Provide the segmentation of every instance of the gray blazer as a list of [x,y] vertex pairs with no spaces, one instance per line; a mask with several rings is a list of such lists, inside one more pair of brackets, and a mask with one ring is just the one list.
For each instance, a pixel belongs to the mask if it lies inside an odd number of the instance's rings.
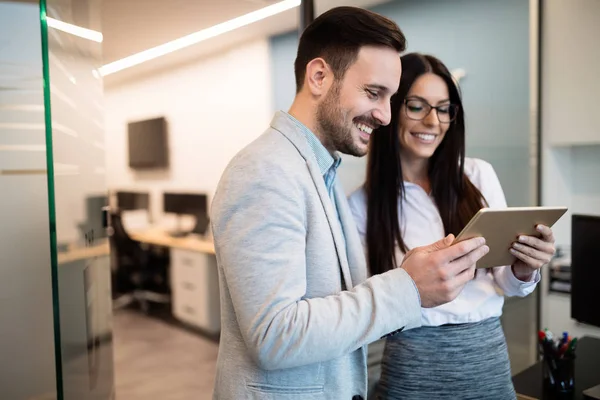
[[304,136],[287,114],[278,112],[266,132],[235,156],[224,172],[213,200],[211,216],[219,273],[221,300],[221,333],[214,398],[225,400],[254,399],[349,399],[358,394],[366,399],[367,379],[365,345],[395,331],[420,326],[420,302],[414,282],[402,268],[368,279],[363,249],[343,191],[339,183],[334,187],[344,238],[339,231],[339,223],[317,163]]

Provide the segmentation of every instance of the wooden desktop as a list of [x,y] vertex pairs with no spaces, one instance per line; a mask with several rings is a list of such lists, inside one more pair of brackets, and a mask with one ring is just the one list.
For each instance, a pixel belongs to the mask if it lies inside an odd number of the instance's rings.
[[65,251],[59,251],[57,257],[58,265],[62,265],[76,261],[98,257],[103,256],[108,256],[110,252],[110,247],[107,239],[98,244],[86,247],[76,246],[72,246],[68,247]]
[[159,228],[151,228],[146,230],[130,233],[130,237],[134,240],[144,243],[173,248],[214,255],[215,253],[214,244],[212,240],[205,239],[197,235],[191,234],[184,237],[174,237],[164,230]]

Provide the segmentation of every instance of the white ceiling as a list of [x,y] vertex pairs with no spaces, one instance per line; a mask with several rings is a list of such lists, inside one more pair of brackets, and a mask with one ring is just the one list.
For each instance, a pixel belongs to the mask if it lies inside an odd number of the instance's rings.
[[[103,0],[102,7],[103,57],[105,64],[245,14],[277,2],[278,0]],[[244,27],[151,61],[105,77],[105,85],[115,85],[129,80],[218,52],[244,42],[297,29],[299,8],[295,8],[254,24]],[[335,6],[346,5],[368,7],[390,0],[315,0],[315,14],[318,15]]]

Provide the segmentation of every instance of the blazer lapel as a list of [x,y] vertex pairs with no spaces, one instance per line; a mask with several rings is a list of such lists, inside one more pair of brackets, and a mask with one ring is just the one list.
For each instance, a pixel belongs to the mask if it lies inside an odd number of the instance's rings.
[[352,280],[347,258],[346,245],[340,229],[336,229],[336,226],[340,226],[333,205],[326,188],[323,177],[315,161],[311,160],[307,160],[307,165],[317,190],[327,218],[333,237],[346,289],[349,289],[353,287]]
[[307,166],[316,188],[325,212],[332,234],[341,269],[345,287],[349,289],[353,287],[346,249],[346,245],[342,233],[336,227],[340,226],[331,200],[328,194],[323,177],[320,172],[315,157],[310,148],[304,135],[299,128],[290,117],[279,110],[275,115],[271,123],[271,127],[281,133],[297,148],[301,156],[306,160]]

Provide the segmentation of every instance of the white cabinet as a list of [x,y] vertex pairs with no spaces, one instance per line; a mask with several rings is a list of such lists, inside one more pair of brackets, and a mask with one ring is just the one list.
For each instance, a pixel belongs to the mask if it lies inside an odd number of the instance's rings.
[[550,146],[579,146],[600,144],[600,125],[598,120],[600,107],[600,80],[598,76],[600,61],[600,46],[597,41],[600,36],[600,0],[546,0],[544,4],[544,16],[542,42],[542,102],[542,131]]
[[220,330],[220,309],[218,275],[216,257],[211,254],[171,248],[171,265],[172,311],[175,317],[181,321],[201,329],[210,334],[217,334]]

